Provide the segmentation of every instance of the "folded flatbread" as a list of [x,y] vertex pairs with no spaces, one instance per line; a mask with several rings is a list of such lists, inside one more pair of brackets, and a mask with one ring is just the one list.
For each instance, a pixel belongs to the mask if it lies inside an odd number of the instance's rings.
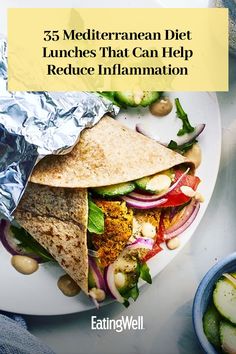
[[118,122],[110,117],[106,116],[94,127],[86,130],[81,134],[80,140],[70,154],[57,156],[49,156],[40,161],[34,170],[31,179],[32,182],[57,187],[82,188],[106,186],[133,180],[154,174],[170,168],[177,165],[187,162],[187,159],[183,156],[132,130],[122,125]]
[[25,193],[17,209],[14,214],[16,221],[40,243],[48,251],[68,274],[72,277],[86,294],[88,291],[88,261],[87,238],[87,226],[88,210],[87,189],[74,189],[56,188],[29,183]]
[[86,130],[81,134],[80,141],[69,154],[61,156],[50,156],[43,159],[36,167],[32,175],[31,180],[21,201],[14,215],[17,222],[37,240],[42,246],[46,248],[64,269],[78,284],[84,292],[88,293],[88,265],[87,232],[88,208],[87,191],[88,187],[106,186],[137,179],[157,173],[183,163],[189,162],[185,157],[126,127],[109,117],[104,117],[95,127]]

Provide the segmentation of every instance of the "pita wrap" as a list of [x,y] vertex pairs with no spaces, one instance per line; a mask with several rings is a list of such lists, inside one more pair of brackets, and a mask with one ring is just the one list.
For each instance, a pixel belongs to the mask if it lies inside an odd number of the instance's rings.
[[185,157],[130,129],[122,125],[117,121],[105,115],[93,128],[84,130],[79,141],[70,154],[57,156],[49,156],[40,161],[34,170],[31,179],[32,182],[57,187],[82,188],[106,186],[133,180],[147,176],[149,176],[183,163],[189,162]]
[[81,288],[86,293],[88,293],[88,261],[87,238],[87,226],[88,210],[87,189],[74,189],[56,188],[29,183],[24,195],[17,209],[14,214],[16,221],[40,243],[55,259],[61,266]]
[[79,142],[69,154],[57,156],[50,156],[43,159],[36,167],[32,175],[31,180],[21,201],[14,215],[19,224],[31,234],[42,246],[46,248],[64,269],[87,294],[88,292],[88,265],[87,232],[88,207],[87,188],[91,187],[106,186],[133,180],[152,175],[177,165],[189,162],[185,157],[126,127],[110,117],[104,116],[94,128],[83,130]]

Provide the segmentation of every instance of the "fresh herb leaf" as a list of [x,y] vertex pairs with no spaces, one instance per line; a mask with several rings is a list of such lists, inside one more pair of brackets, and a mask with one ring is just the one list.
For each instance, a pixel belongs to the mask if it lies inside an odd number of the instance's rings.
[[136,301],[139,295],[139,290],[137,282],[136,285],[128,290],[123,296],[127,301],[130,297],[131,298],[135,301]]
[[180,103],[179,98],[176,98],[175,101],[176,109],[177,109],[176,113],[178,118],[182,120],[182,128],[178,131],[177,135],[180,136],[184,135],[185,134],[192,133],[195,129],[196,128],[192,127],[189,121],[188,116],[184,110],[183,109]]
[[128,300],[125,300],[123,303],[123,305],[127,308],[128,308],[130,304]]
[[152,284],[152,279],[151,277],[149,268],[145,262],[144,263],[140,263],[139,267],[140,273],[140,278],[147,282],[147,283]]
[[48,261],[54,261],[53,257],[35,240],[34,239],[27,231],[22,228],[19,228],[12,225],[11,230],[14,236],[19,242],[19,246],[23,248],[27,253],[31,254],[31,253],[36,255],[40,257],[43,261],[47,262]]
[[130,297],[135,301],[136,301],[139,295],[139,289],[137,283],[136,286],[131,289],[129,293],[130,293]]
[[194,144],[198,142],[197,141],[196,139],[192,140],[194,141],[188,142],[182,145],[178,145],[175,141],[171,140],[168,146],[168,148],[169,148],[181,154],[183,154],[187,152],[187,151],[191,149]]
[[103,234],[104,232],[104,214],[100,208],[94,203],[93,203],[91,199],[89,199],[88,204],[89,209],[88,222],[88,229],[90,233]]
[[179,147],[177,143],[173,140],[172,139],[168,145],[168,149],[169,148],[173,150],[177,151]]
[[128,300],[130,298],[131,298],[135,301],[136,301],[139,295],[139,293],[138,282],[140,278],[150,284],[152,283],[152,280],[150,275],[149,268],[146,263],[142,263],[138,261],[136,269],[134,275],[133,281],[128,284],[128,289],[126,288],[125,292],[122,292],[120,291],[121,294],[125,300],[124,305],[127,306]]

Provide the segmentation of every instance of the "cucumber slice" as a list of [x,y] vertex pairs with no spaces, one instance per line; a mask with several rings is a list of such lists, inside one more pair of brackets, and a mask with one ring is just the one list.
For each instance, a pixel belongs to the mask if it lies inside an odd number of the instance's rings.
[[[153,183],[153,188],[147,187],[150,186],[151,186],[150,181],[155,180],[158,182],[158,180],[156,177],[163,175],[168,176],[170,179],[170,184],[174,179],[174,174],[172,169],[170,169],[151,176],[145,177],[144,177],[135,181],[136,186],[140,189],[154,194],[158,194],[163,192],[164,190],[169,188],[169,185],[163,185],[163,183],[161,183],[161,185],[156,184],[156,183]],[[154,189],[155,184],[157,185],[156,186]]]
[[[135,107],[139,105],[139,103],[136,99],[135,101],[135,96],[133,91],[116,91],[115,93],[115,97],[121,104],[126,106]],[[141,102],[141,99],[140,100]]]
[[136,180],[135,181],[136,186],[140,189],[142,190],[146,190],[144,191],[148,190],[146,188],[146,186],[153,176],[148,176],[150,177],[144,177],[140,179]]
[[151,104],[160,98],[161,94],[160,92],[154,91],[143,91],[139,90],[141,91],[117,91],[115,92],[115,96],[116,100],[122,104],[127,106],[134,107],[141,105],[141,106],[145,107]]
[[161,94],[160,92],[154,91],[144,91],[144,95],[143,96],[140,105],[141,103],[141,106],[145,107],[151,104],[160,98]]
[[225,353],[232,354],[236,354],[236,327],[229,323],[224,321],[223,320],[220,324],[220,337],[222,348]]
[[122,183],[114,185],[103,187],[92,188],[95,193],[104,197],[114,197],[118,196],[125,195],[132,192],[135,188],[135,183],[133,182],[124,182],[126,183]]
[[234,324],[236,324],[236,289],[232,282],[225,278],[221,278],[216,284],[216,287],[213,293],[213,302],[220,314]]
[[212,343],[215,347],[219,348],[221,344],[220,339],[220,333],[219,329],[220,323],[221,318],[220,315],[213,304],[209,305],[211,306],[208,306],[207,310],[204,315],[203,320],[203,328],[206,336],[210,343]]

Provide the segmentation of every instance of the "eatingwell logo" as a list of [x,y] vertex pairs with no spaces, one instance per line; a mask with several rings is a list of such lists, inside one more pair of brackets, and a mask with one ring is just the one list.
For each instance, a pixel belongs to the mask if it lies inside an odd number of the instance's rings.
[[102,319],[98,318],[96,317],[98,316],[91,316],[91,329],[94,330],[111,330],[115,331],[119,333],[128,330],[144,330],[144,323],[143,316],[136,316],[138,317],[130,316],[122,316],[118,319],[111,319],[107,317]]

